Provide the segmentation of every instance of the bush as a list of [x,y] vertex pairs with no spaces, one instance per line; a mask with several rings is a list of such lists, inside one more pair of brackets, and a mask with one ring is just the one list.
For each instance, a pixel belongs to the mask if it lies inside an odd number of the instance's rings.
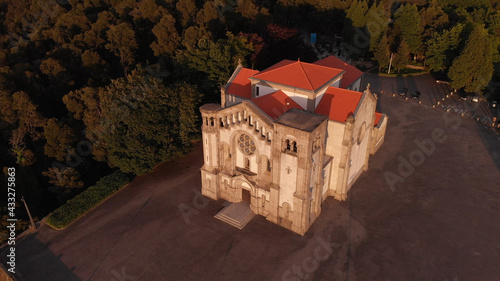
[[54,229],[61,229],[66,227],[107,198],[114,194],[117,191],[130,182],[131,178],[129,175],[117,171],[100,179],[95,185],[90,187],[72,199],[69,200],[58,208],[48,216],[46,223]]

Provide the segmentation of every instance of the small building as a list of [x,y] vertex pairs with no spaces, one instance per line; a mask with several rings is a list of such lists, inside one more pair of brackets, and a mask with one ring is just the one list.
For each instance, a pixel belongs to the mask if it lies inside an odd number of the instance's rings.
[[201,169],[202,185],[202,194],[216,200],[220,198],[233,202],[248,201],[252,211],[272,222],[303,235],[321,213],[322,202],[329,196],[339,200],[345,200],[349,190],[361,174],[368,169],[369,157],[376,152],[383,142],[388,119],[386,115],[376,111],[377,97],[368,89],[359,93],[363,72],[333,56],[313,63],[284,60],[262,71],[258,71],[238,66],[226,85],[221,90],[221,105],[207,104],[200,107],[203,121],[202,133],[204,164]]

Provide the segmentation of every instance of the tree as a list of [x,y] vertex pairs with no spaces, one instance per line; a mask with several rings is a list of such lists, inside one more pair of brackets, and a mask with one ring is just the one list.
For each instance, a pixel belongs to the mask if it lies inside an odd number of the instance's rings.
[[[80,173],[71,167],[60,168],[58,167],[52,167],[42,173],[42,174],[50,179],[49,182],[57,187],[64,188],[64,192],[68,193],[70,189],[82,188],[84,185],[83,181],[80,180]],[[58,193],[59,193],[59,190],[51,190]]]
[[171,14],[165,13],[160,20],[152,30],[153,33],[157,39],[151,44],[151,48],[154,52],[155,56],[163,55],[167,54],[172,55],[176,51],[180,44],[180,37],[175,27],[175,19]]
[[183,27],[187,27],[192,22],[194,15],[196,15],[197,8],[194,0],[179,0],[176,5],[177,11],[179,11],[180,15],[180,22]]
[[440,34],[435,32],[432,37],[427,41],[426,62],[431,70],[442,70],[450,67],[454,58],[459,54],[457,50],[460,44],[461,40],[461,35],[465,25],[459,23],[449,30],[445,30]]
[[239,12],[245,18],[251,19],[255,19],[256,17],[259,13],[259,9],[256,5],[253,0],[238,0],[238,6],[235,12]]
[[365,27],[366,23],[366,17],[365,17],[368,11],[368,5],[366,1],[367,0],[354,0],[347,10],[346,11],[346,19],[350,21],[352,26],[354,27],[361,28]]
[[374,52],[374,59],[378,62],[379,66],[379,71],[384,68],[387,68],[389,63],[390,57],[390,51],[387,37],[384,33],[380,39],[378,43]]
[[394,67],[398,69],[398,74],[400,70],[401,69],[403,68],[409,63],[410,59],[410,52],[409,45],[405,42],[407,41],[402,40],[398,48],[397,53],[394,59],[393,58],[393,63]]
[[443,10],[439,4],[437,0],[432,0],[429,5],[429,6],[420,10],[420,19],[421,19],[420,23],[422,32],[422,36],[424,40],[430,38],[433,32],[439,31],[439,28],[443,26],[449,22],[448,16]]
[[157,23],[164,13],[168,13],[166,9],[161,6],[157,5],[155,0],[144,0],[139,2],[138,2],[136,7],[130,14],[134,16],[134,21],[136,21],[140,18],[143,18],[148,20],[153,23]]
[[245,61],[247,57],[252,53],[253,49],[251,44],[243,36],[235,36],[228,32],[226,35],[228,39],[220,39],[216,42],[208,41],[203,41],[199,42],[197,47],[192,49],[188,49],[184,52],[179,52],[177,56],[178,61],[187,63],[192,68],[206,73],[211,81],[219,87],[226,83],[228,78],[236,66],[239,59]]
[[75,119],[83,121],[85,128],[85,136],[92,144],[92,153],[95,160],[100,161],[107,161],[107,152],[105,144],[102,139],[103,127],[100,122],[103,117],[104,119],[101,98],[102,89],[97,88],[86,87],[78,90],[72,91],[63,97],[63,101],[69,112],[72,112]]
[[96,22],[91,25],[91,28],[84,33],[82,41],[86,44],[88,48],[97,49],[105,45],[107,41],[106,34],[110,26],[115,25],[116,21],[114,14],[109,11],[103,11],[98,14],[98,18]]
[[473,30],[470,34],[462,51],[459,56],[454,59],[448,73],[453,88],[459,89],[463,88],[469,92],[477,92],[485,88],[491,79],[494,70],[493,65],[494,56],[497,54],[497,46],[496,41],[490,37],[484,27],[476,24]]
[[40,65],[40,69],[42,73],[48,76],[51,76],[56,77],[65,72],[66,68],[59,62],[59,60],[52,58],[47,58],[47,59],[43,61]]
[[271,23],[267,25],[266,29],[269,36],[271,40],[276,41],[282,41],[290,39],[298,33],[297,29],[293,29],[285,27],[272,23]]
[[247,39],[247,40],[252,46],[254,51],[253,52],[250,59],[250,60],[253,66],[254,65],[257,59],[265,44],[264,40],[258,34],[254,33],[248,33],[250,34],[240,32],[239,36]]
[[205,26],[205,28],[208,28],[209,23],[214,20],[218,19],[218,13],[217,11],[215,2],[211,1],[206,1],[208,2],[205,2],[202,9],[198,12],[196,16],[196,20],[197,24],[201,26]]
[[13,98],[13,108],[16,113],[18,121],[17,127],[24,138],[24,134],[28,134],[35,141],[40,139],[42,135],[42,130],[47,120],[37,111],[37,107],[31,100],[28,94],[22,91],[14,93]]
[[71,10],[59,16],[55,25],[52,29],[48,29],[42,32],[46,35],[45,36],[54,40],[58,43],[62,45],[68,43],[70,43],[75,36],[86,31],[90,29],[91,24],[83,11],[78,9],[71,9]]
[[198,47],[198,45],[202,45],[205,46],[209,44],[207,42],[211,40],[211,34],[204,28],[202,27],[192,26],[186,29],[185,28],[182,39],[182,44],[187,50],[191,50]]
[[67,148],[73,143],[74,139],[74,135],[70,127],[60,122],[58,122],[56,118],[52,118],[48,120],[46,126],[45,124],[44,134],[46,141],[47,141],[44,148],[45,151],[45,155],[56,158],[59,161],[63,161],[67,155]]
[[15,157],[17,165],[24,166],[30,166],[35,163],[36,159],[33,152],[27,148],[24,139],[26,134],[20,129],[16,129],[12,131],[11,139],[10,137],[9,142],[11,148],[10,153]]
[[4,126],[12,125],[17,121],[17,117],[13,108],[13,104],[12,95],[7,92],[6,90],[0,89],[0,129]]
[[119,56],[124,71],[125,77],[128,72],[128,66],[134,62],[135,58],[134,53],[138,47],[135,37],[135,32],[128,23],[123,22],[123,23],[116,25],[112,25],[106,33],[108,38],[108,42],[105,46],[107,50],[113,51],[115,55]]
[[372,51],[376,50],[377,44],[381,38],[386,33],[388,25],[389,20],[385,14],[385,8],[382,2],[379,3],[375,2],[370,8],[366,15],[366,30],[370,37],[370,46],[369,50]]
[[133,71],[128,77],[115,80],[100,93],[103,106],[103,118],[101,122],[104,129],[102,136],[108,152],[110,164],[119,168],[124,172],[133,173],[137,175],[144,174],[163,161],[169,160],[186,152],[189,146],[189,135],[198,131],[196,124],[196,108],[200,95],[193,87],[186,84],[177,84],[172,87],[166,88],[159,79],[145,75],[143,69]]
[[417,6],[412,4],[406,4],[401,7],[395,14],[395,25],[400,29],[403,40],[408,44],[411,53],[417,55],[422,53],[423,49],[423,45],[422,40],[420,36],[421,32],[420,16],[418,13]]

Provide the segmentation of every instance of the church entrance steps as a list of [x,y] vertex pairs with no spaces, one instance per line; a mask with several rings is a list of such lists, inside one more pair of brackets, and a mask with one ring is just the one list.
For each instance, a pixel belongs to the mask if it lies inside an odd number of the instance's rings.
[[256,215],[251,211],[249,202],[240,202],[238,203],[232,203],[217,213],[214,217],[222,221],[239,229],[244,229],[245,225]]

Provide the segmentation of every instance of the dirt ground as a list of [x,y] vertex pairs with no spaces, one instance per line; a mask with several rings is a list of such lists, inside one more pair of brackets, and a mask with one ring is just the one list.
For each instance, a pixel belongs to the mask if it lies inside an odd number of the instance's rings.
[[[500,280],[500,141],[498,137],[472,120],[444,114],[444,111],[381,94],[379,108],[390,117],[385,142],[376,155],[370,157],[370,167],[353,186],[345,203],[329,198],[323,203],[322,214],[304,236],[300,236],[256,216],[242,231],[212,218],[222,207],[222,201],[213,201],[200,196],[200,177],[199,168],[202,164],[202,152],[199,143],[189,156],[176,162],[161,165],[155,172],[139,178],[110,199],[65,230],[55,231],[44,226],[35,234],[17,241],[17,269],[20,280],[114,280],[266,280],[427,280],[453,281],[472,280]],[[6,254],[5,248],[1,254],[3,260]]]

